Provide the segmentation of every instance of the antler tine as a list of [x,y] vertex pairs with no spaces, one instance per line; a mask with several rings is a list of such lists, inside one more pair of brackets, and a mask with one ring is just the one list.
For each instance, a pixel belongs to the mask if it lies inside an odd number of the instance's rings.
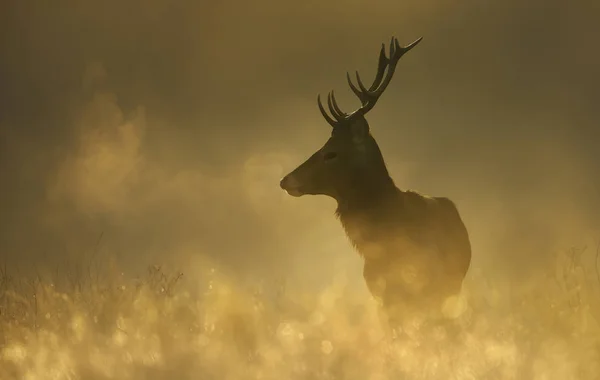
[[320,94],[319,93],[317,97],[318,105],[319,109],[322,115],[331,126],[331,127],[335,127],[338,123],[328,115],[324,108],[320,98]]
[[336,99],[335,98],[334,90],[332,90],[331,93],[331,100],[330,107],[333,106],[332,114],[334,110],[338,117],[337,120],[342,120],[348,116],[349,115],[344,112],[343,112],[337,103]]
[[351,80],[349,75],[347,72],[347,80],[349,85],[351,89],[359,99],[363,107],[367,105],[369,100],[369,93],[376,89],[380,85],[384,75],[386,67],[388,66],[389,60],[386,55],[385,50],[385,44],[382,44],[379,57],[378,64],[378,68],[376,76],[371,86],[367,89],[363,83],[357,70],[356,73],[357,82],[360,88],[360,91]]
[[[376,76],[372,84],[368,90],[369,92],[375,90],[380,85],[382,80],[384,76],[385,70],[389,63],[389,60],[386,55],[385,48],[385,44],[382,45],[378,62],[378,67]],[[390,58],[392,55],[392,51],[390,48]]]
[[355,86],[350,77],[350,75],[347,71],[347,81],[351,89],[358,98],[360,99],[364,106],[364,102],[367,100],[364,96],[363,92],[362,92]]
[[[404,47],[401,46],[396,38],[392,37],[390,45],[390,58],[385,58],[385,52],[383,56],[385,59],[385,64],[382,63],[381,58],[376,79],[380,79],[378,84],[378,80],[374,81],[373,85],[365,95],[368,99],[367,104],[361,108],[363,114],[368,112],[373,108],[377,101],[389,84],[394,74],[397,63],[401,57],[419,43],[423,39],[421,37],[410,44]],[[383,76],[383,66],[387,67],[387,72],[385,76]]]
[[329,110],[329,111],[335,120],[338,122],[341,120],[341,115],[338,114],[333,106],[332,101],[332,92],[330,92],[328,93],[327,102]]
[[358,71],[355,72],[356,76],[357,82],[360,88],[363,93],[363,94],[367,94],[369,91],[364,85],[361,80]]
[[328,107],[333,118],[326,112],[320,99],[320,94],[317,98],[320,111],[328,123],[333,127],[335,127],[352,116],[357,113],[365,114],[373,108],[377,101],[389,84],[393,76],[397,64],[400,58],[407,52],[417,45],[422,40],[422,36],[405,47],[401,46],[396,38],[392,37],[390,43],[390,54],[389,59],[386,55],[385,46],[383,43],[380,51],[377,72],[371,86],[367,89],[363,83],[357,70],[356,73],[356,80],[358,87],[353,83],[348,72],[346,73],[348,83],[351,89],[361,102],[361,107],[350,114],[343,112],[337,103],[333,89],[328,95]]

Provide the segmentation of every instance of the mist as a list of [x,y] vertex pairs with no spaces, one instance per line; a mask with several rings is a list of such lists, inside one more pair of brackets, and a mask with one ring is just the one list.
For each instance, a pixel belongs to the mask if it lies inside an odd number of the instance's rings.
[[[358,106],[343,78],[346,71],[358,70],[365,76],[372,75],[379,46],[394,34],[407,43],[423,35],[424,43],[400,61],[397,78],[369,119],[397,185],[433,195],[446,195],[458,201],[476,242],[490,246],[522,240],[539,240],[539,234],[566,238],[561,244],[577,244],[577,233],[597,225],[598,190],[596,140],[599,53],[594,48],[593,3],[528,2],[466,3],[459,5],[446,2],[386,4],[334,3],[326,6],[315,3],[179,3],[127,1],[45,6],[40,2],[6,3],[2,37],[2,167],[3,177],[2,250],[8,259],[57,259],[74,245],[75,253],[104,233],[105,244],[138,262],[176,254],[193,246],[232,262],[275,262],[289,256],[296,242],[310,235],[311,219],[327,220],[334,206],[321,207],[322,199],[289,200],[279,194],[276,180],[319,147],[329,132],[317,109],[315,95],[335,88],[346,110]],[[492,254],[479,249],[476,260]]]
[[593,251],[600,238],[600,152],[599,148],[600,51],[597,47],[599,6],[593,1],[480,1],[324,2],[228,1],[222,2],[137,0],[46,3],[35,1],[6,1],[0,9],[0,170],[1,176],[0,261],[24,272],[51,268],[82,259],[92,251],[104,257],[113,257],[124,272],[142,272],[150,265],[167,265],[192,277],[207,260],[238,276],[253,279],[278,278],[302,288],[327,286],[344,270],[357,292],[364,292],[359,259],[334,216],[335,201],[318,197],[291,198],[279,188],[279,179],[320,147],[331,132],[317,107],[316,96],[334,89],[343,109],[351,111],[360,105],[346,84],[345,73],[358,70],[367,82],[374,76],[379,49],[395,35],[405,45],[422,36],[423,42],[400,60],[394,80],[367,118],[398,188],[451,198],[457,205],[470,233],[473,246],[472,272],[486,277],[526,283],[548,268],[556,253],[580,246]]

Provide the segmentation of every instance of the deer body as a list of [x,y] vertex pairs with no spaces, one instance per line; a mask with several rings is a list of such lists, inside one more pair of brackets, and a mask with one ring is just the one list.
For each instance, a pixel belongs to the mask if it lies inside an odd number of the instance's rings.
[[403,191],[396,187],[387,170],[383,157],[364,116],[374,105],[389,83],[399,58],[418,43],[420,39],[406,47],[400,47],[396,39],[392,39],[389,59],[385,54],[385,46],[381,51],[378,71],[373,84],[367,89],[362,83],[357,72],[358,89],[348,77],[348,83],[363,105],[351,114],[344,113],[338,106],[332,90],[327,100],[332,119],[325,111],[318,97],[318,105],[324,117],[333,128],[331,136],[323,147],[281,181],[280,186],[292,196],[313,195],[326,195],[335,199],[338,205],[336,213],[348,237],[364,260],[363,276],[372,295],[379,300],[389,317],[400,320],[415,313],[438,314],[445,299],[460,292],[471,261],[471,248],[467,230],[453,201],[442,197],[427,197],[412,191]]
[[402,318],[403,314],[426,313],[438,313],[446,298],[459,293],[470,262],[470,245],[467,231],[453,203],[448,198],[430,198],[411,191],[397,190],[371,204],[356,208],[339,206],[336,212],[348,237],[364,260],[363,276],[372,295],[380,301],[391,318]]

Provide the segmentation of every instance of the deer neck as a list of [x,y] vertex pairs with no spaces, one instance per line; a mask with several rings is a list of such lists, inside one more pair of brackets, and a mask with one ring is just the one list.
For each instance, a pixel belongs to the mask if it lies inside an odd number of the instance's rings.
[[336,195],[337,207],[336,214],[342,225],[349,239],[363,257],[367,257],[368,246],[379,238],[376,238],[385,228],[389,208],[394,208],[398,202],[402,202],[401,190],[397,188],[387,169],[382,156],[377,148],[376,154],[370,155],[371,159],[365,170],[357,173]]
[[380,203],[385,203],[388,198],[397,196],[398,190],[388,172],[381,150],[373,137],[370,134],[364,146],[364,161],[357,170],[336,192],[335,197],[338,204],[338,215],[372,209],[377,207]]
[[377,246],[380,239],[380,235],[386,231],[388,223],[387,217],[389,209],[394,208],[394,203],[401,201],[400,190],[395,187],[390,177],[388,182],[376,187],[362,188],[358,191],[338,200],[338,206],[336,211],[336,215],[341,223],[346,234],[352,244],[363,258],[368,259],[376,259],[382,255]]
[[352,180],[344,190],[337,193],[335,198],[338,204],[338,213],[343,213],[347,212],[368,210],[378,206],[388,198],[395,195],[398,190],[391,177],[387,174],[380,176],[371,175],[358,177]]

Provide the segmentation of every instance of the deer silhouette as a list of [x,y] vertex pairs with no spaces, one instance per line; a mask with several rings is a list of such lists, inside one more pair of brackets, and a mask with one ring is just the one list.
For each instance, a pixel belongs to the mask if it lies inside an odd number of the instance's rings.
[[316,100],[321,113],[332,129],[331,136],[323,147],[281,180],[280,185],[289,195],[297,197],[304,195],[326,195],[338,201],[336,213],[349,239],[364,260],[363,277],[370,292],[380,303],[386,315],[400,324],[404,317],[416,314],[439,317],[445,300],[460,293],[471,259],[471,247],[468,232],[454,202],[445,197],[429,197],[410,190],[400,190],[389,175],[380,148],[371,133],[365,116],[375,105],[391,81],[399,59],[420,42],[422,37],[402,48],[397,39],[392,37],[389,59],[386,55],[385,44],[382,44],[376,77],[367,89],[356,71],[357,88],[347,73],[348,84],[362,105],[349,115],[341,110],[332,91],[328,94],[327,101],[330,115],[325,111],[319,95]]

